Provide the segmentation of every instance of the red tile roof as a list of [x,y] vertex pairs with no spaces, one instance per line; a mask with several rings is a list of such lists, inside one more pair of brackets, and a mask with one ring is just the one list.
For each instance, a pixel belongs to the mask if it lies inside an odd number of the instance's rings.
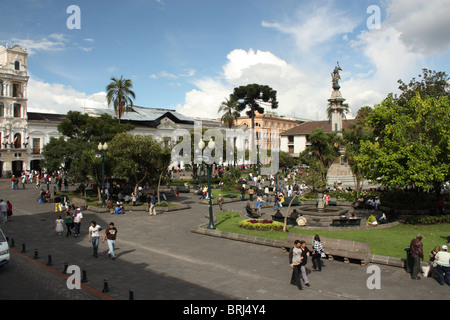
[[[280,134],[281,135],[285,136],[286,135],[299,135],[310,134],[313,130],[318,129],[322,129],[326,132],[331,132],[331,121],[325,120],[323,121],[312,121],[306,122],[286,131]],[[358,121],[355,119],[351,119],[347,120],[343,120],[343,128],[346,129],[353,123],[355,123]]]

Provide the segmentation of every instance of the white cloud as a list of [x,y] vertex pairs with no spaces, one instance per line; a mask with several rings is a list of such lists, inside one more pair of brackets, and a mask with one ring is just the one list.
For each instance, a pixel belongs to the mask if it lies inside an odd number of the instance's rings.
[[[33,39],[24,39],[14,38],[7,40],[11,43],[17,44],[21,47],[26,49],[29,55],[34,54],[39,51],[61,51],[65,49],[68,40],[64,34],[57,34],[55,33],[45,37],[37,40]],[[3,42],[8,42],[4,40],[3,40]]]
[[431,0],[427,1],[415,0],[391,0],[388,10],[387,9],[389,25],[397,30],[400,34],[399,38],[406,47],[411,51],[428,55],[446,53],[450,48],[450,33],[447,31],[450,30],[450,0]]
[[101,108],[106,108],[106,92],[101,92],[90,95],[77,91],[70,87],[64,85],[47,83],[30,77],[28,85],[28,112],[35,112],[65,114],[70,110],[84,112],[84,107]]
[[[198,87],[186,94],[185,104],[177,107],[178,111],[187,115],[200,115],[204,117],[218,117],[217,111],[222,101],[229,96],[234,87],[251,83],[267,84],[276,90],[279,103],[278,113],[316,120],[326,119],[326,109],[331,92],[331,72],[336,60],[330,61],[330,57],[339,56],[339,52],[331,52],[330,44],[339,39],[348,44],[340,59],[342,68],[341,92],[355,115],[360,107],[379,103],[391,92],[395,93],[398,87],[397,79],[407,81],[421,73],[421,69],[429,66],[428,55],[435,53],[448,53],[450,38],[449,30],[450,22],[447,18],[450,14],[449,0],[432,0],[424,5],[422,0],[391,0],[386,2],[388,16],[382,21],[381,29],[369,30],[365,28],[365,21],[358,21],[342,10],[336,9],[332,1],[313,5],[312,10],[299,11],[293,15],[294,19],[277,22],[262,21],[262,26],[277,30],[294,40],[295,46],[293,50],[300,57],[294,62],[288,62],[268,51],[235,49],[229,53],[221,75],[217,78],[208,78],[193,83]],[[364,26],[358,34],[353,34],[358,26]]]

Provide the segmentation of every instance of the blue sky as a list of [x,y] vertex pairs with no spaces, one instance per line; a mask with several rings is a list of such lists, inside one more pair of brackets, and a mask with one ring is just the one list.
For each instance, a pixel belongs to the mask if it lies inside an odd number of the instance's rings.
[[[19,45],[28,50],[29,90],[29,111],[65,113],[70,110],[80,110],[84,106],[106,107],[104,91],[111,78],[123,76],[132,79],[136,96],[135,105],[176,109],[187,116],[216,118],[219,105],[229,96],[235,86],[256,83],[266,84],[277,90],[280,103],[278,114],[318,120],[325,118],[327,100],[331,94],[331,73],[338,60],[342,69],[341,91],[355,115],[360,106],[377,104],[390,92],[396,92],[398,78],[407,81],[421,73],[422,67],[449,73],[450,25],[450,0],[322,0],[131,0],[126,2],[113,0],[78,1],[44,0],[19,0],[3,2],[0,14],[0,45]],[[67,29],[67,21],[73,14],[65,12],[71,4],[80,7],[81,29]],[[380,24],[378,29],[368,28],[367,21],[374,13],[366,10],[373,5],[380,9]]]

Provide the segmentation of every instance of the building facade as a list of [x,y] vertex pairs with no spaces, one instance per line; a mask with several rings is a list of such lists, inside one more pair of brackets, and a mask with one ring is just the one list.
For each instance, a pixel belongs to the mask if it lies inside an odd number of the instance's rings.
[[26,162],[30,148],[30,144],[27,120],[27,87],[28,83],[27,60],[28,53],[17,45],[12,47],[6,46],[7,47],[0,46],[0,139],[1,143],[0,156],[0,176],[9,176],[14,173],[20,173],[24,168],[24,163]]

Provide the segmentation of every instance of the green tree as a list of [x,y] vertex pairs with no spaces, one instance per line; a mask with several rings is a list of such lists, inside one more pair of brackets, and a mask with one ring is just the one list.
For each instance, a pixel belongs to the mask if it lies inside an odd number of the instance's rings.
[[376,106],[366,119],[369,127],[373,130],[374,141],[361,141],[361,152],[356,158],[369,178],[378,179],[384,186],[412,186],[426,190],[434,189],[439,196],[440,190],[440,183],[449,179],[450,165],[449,157],[450,147],[450,103],[449,97],[444,95],[438,98],[428,96],[424,98],[417,92],[414,97],[405,103],[394,98],[391,93],[381,104]]
[[[251,128],[254,133],[255,127],[255,118],[256,112],[263,114],[265,110],[264,106],[269,106],[273,109],[278,109],[277,91],[266,85],[252,84],[248,84],[248,85],[235,88],[233,94],[230,95],[230,100],[234,100],[237,101],[237,111],[240,113],[247,109],[246,114],[250,117],[251,121]],[[259,158],[259,150],[257,153],[257,158],[258,174],[260,174],[259,165],[260,167]]]
[[417,92],[423,98],[429,97],[433,97],[437,99],[441,97],[446,96],[450,98],[450,79],[448,75],[444,72],[438,72],[430,70],[424,68],[422,70],[423,74],[418,76],[422,80],[418,81],[414,78],[407,84],[401,80],[398,80],[399,86],[401,93],[396,99],[399,105],[405,105],[409,101],[415,97]]
[[126,112],[127,108],[133,105],[133,99],[135,99],[135,94],[132,90],[132,81],[129,79],[124,79],[123,75],[118,79],[112,76],[111,81],[106,88],[107,94],[107,98],[108,106],[113,104],[114,109],[120,123],[122,115]]
[[312,131],[308,138],[310,143],[300,155],[299,158],[300,162],[308,165],[310,169],[320,174],[322,180],[320,186],[321,187],[325,186],[326,184],[328,170],[337,157],[340,155],[339,148],[342,139],[334,132],[327,133],[322,129],[317,129]]
[[343,144],[345,148],[345,152],[344,154],[351,169],[355,181],[356,191],[356,198],[358,198],[363,186],[363,181],[365,177],[363,168],[357,160],[357,156],[360,154],[361,144],[362,141],[368,141],[373,139],[373,135],[371,130],[366,127],[366,118],[373,109],[367,106],[361,108],[358,112],[356,117],[357,121],[348,128],[343,130]]
[[237,101],[237,108],[238,112],[242,112],[248,108],[247,115],[251,118],[252,128],[253,130],[255,127],[254,119],[255,117],[255,112],[262,114],[264,114],[264,106],[270,106],[273,110],[278,108],[277,96],[276,98],[277,92],[268,86],[266,85],[252,84],[235,88],[233,94],[230,95],[230,100]]
[[109,145],[108,156],[112,158],[112,165],[113,171],[116,176],[126,178],[130,184],[135,185],[134,189],[136,194],[138,186],[147,183],[156,185],[160,176],[162,171],[168,167],[170,163],[170,158],[162,155],[171,152],[163,148],[162,144],[158,142],[151,136],[133,135],[129,133],[122,133],[115,136]]

